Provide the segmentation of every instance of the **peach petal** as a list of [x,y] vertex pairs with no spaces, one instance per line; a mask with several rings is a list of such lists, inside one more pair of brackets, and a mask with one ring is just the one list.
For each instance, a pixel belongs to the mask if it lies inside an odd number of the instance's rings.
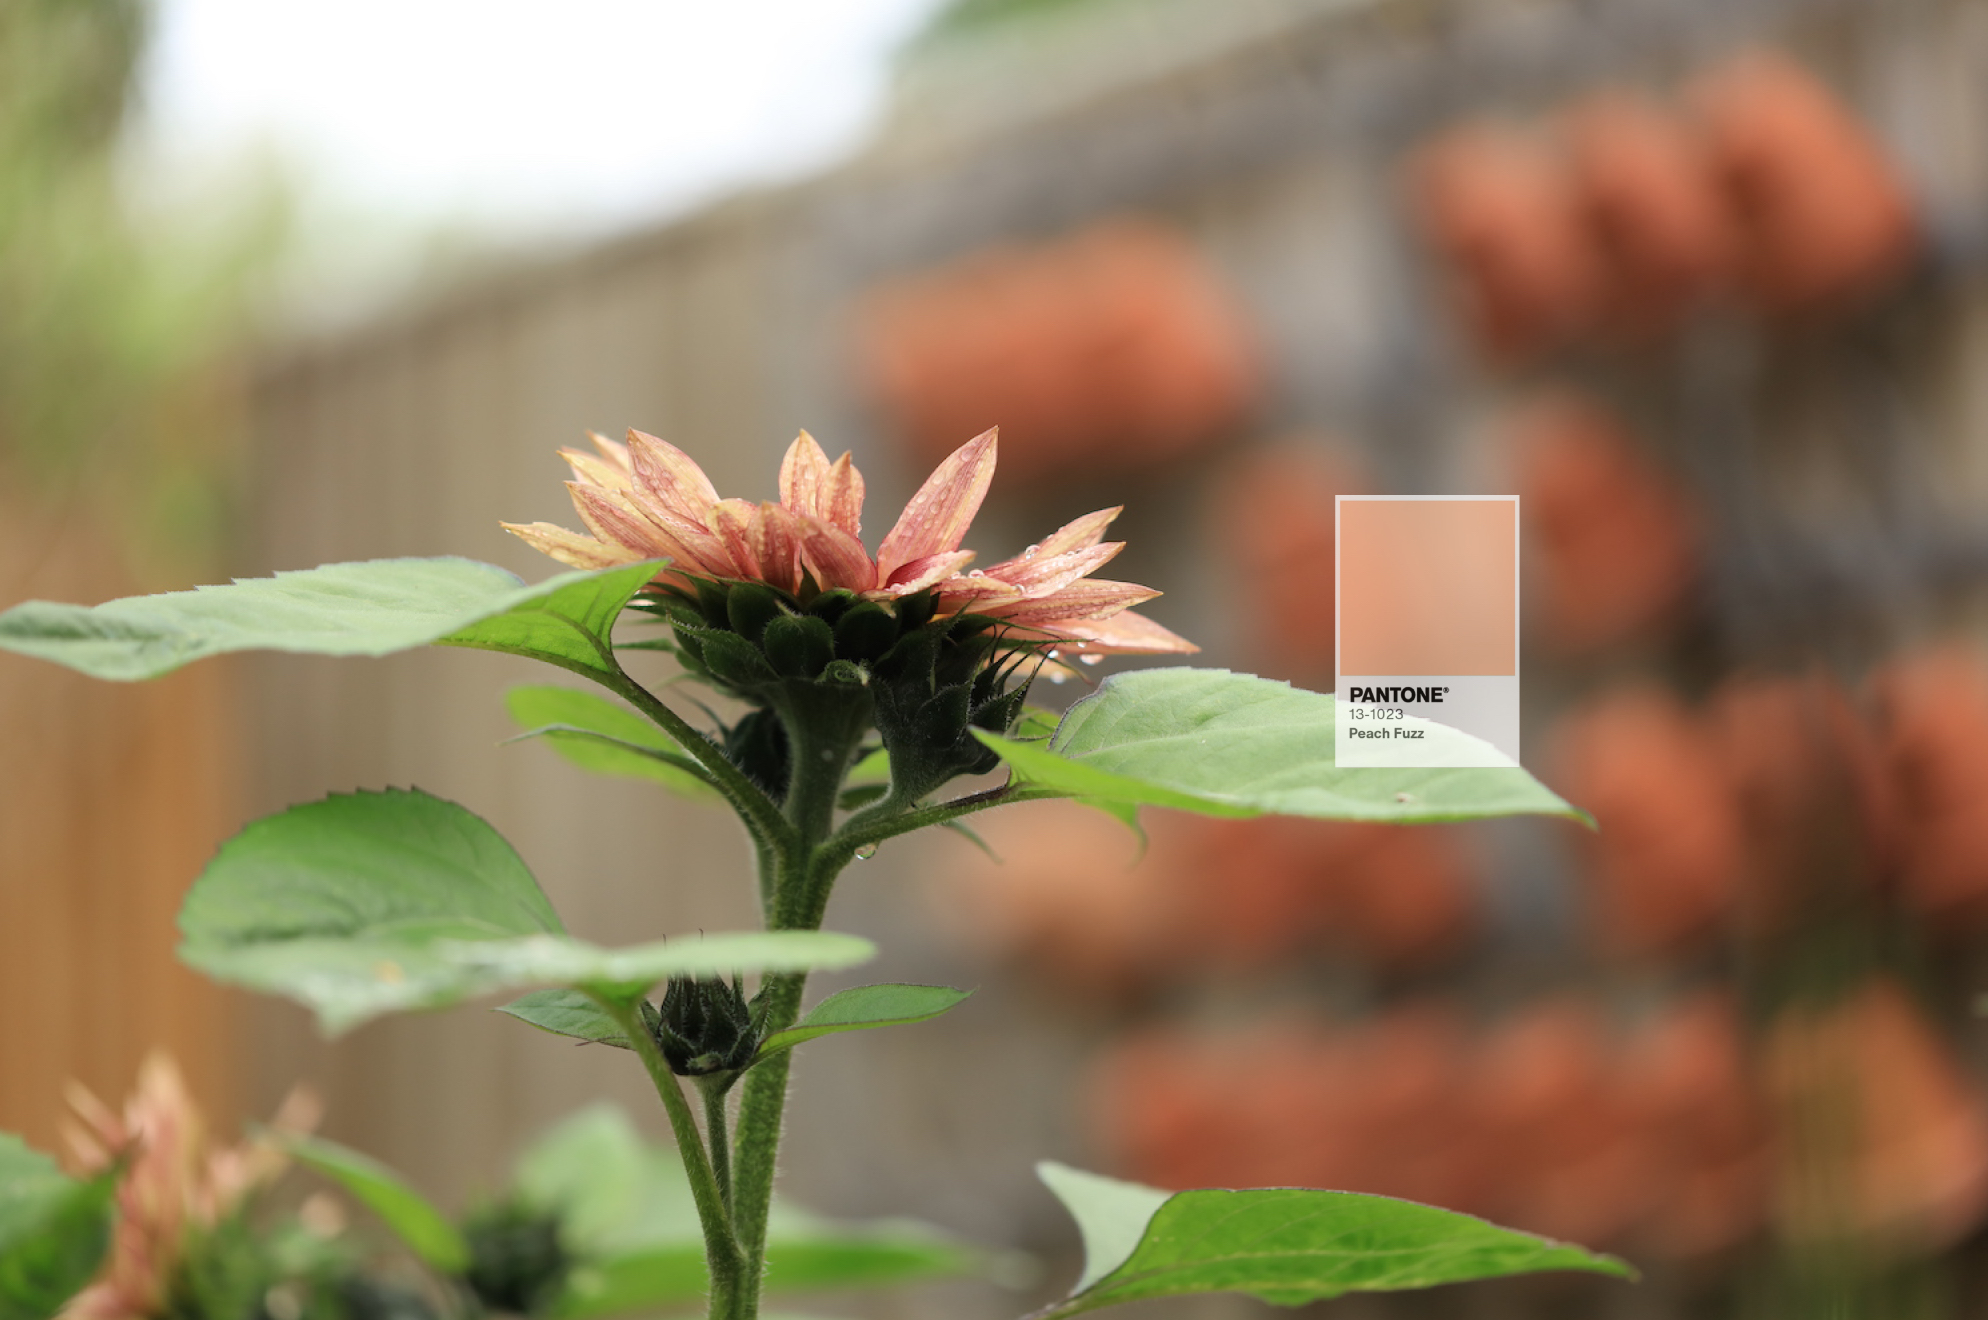
[[938,584],[939,600],[938,613],[942,615],[992,608],[990,603],[1021,602],[1025,594],[1018,588],[989,574],[973,574],[952,577]]
[[854,466],[851,453],[846,450],[832,465],[825,480],[821,496],[822,516],[829,522],[853,536],[860,536],[862,509],[865,497],[865,482],[860,472]]
[[971,551],[956,551],[927,556],[900,566],[882,586],[881,593],[890,596],[904,596],[928,589],[955,575],[975,558]]
[[634,561],[643,557],[622,546],[610,544],[547,522],[537,522],[526,525],[504,523],[500,525],[539,552],[575,568],[596,569]]
[[826,518],[822,499],[829,470],[829,459],[808,431],[802,430],[791,444],[782,461],[779,477],[780,502],[797,515]]
[[1039,625],[1047,621],[1061,621],[1075,619],[1100,619],[1159,596],[1162,592],[1137,584],[1095,579],[1083,579],[1051,595],[1028,599],[1014,607],[999,607],[989,612],[1019,624]]
[[1067,524],[1031,547],[1034,559],[1088,549],[1102,541],[1104,530],[1121,514],[1123,506],[1116,506],[1087,514]]
[[605,460],[632,478],[632,461],[627,445],[594,431],[588,431],[587,436]]
[[778,502],[763,502],[750,529],[751,550],[760,567],[764,580],[783,591],[797,592],[800,586],[800,527],[795,516]]
[[707,527],[720,539],[731,562],[731,568],[724,576],[758,580],[761,576],[759,563],[753,548],[752,526],[759,513],[758,507],[747,500],[733,498],[718,501],[707,514]]
[[1103,620],[1072,620],[1038,625],[1084,642],[1083,652],[1087,654],[1189,654],[1199,652],[1199,647],[1146,617],[1128,609]]
[[1111,542],[1075,551],[1027,560],[1013,566],[998,566],[988,570],[987,575],[1010,583],[1030,598],[1048,597],[1086,576],[1116,556],[1123,549],[1125,542]]
[[990,486],[996,463],[998,428],[990,428],[945,459],[914,495],[880,548],[877,559],[879,578],[887,583],[907,563],[957,551]]
[[703,521],[720,497],[700,466],[680,449],[652,435],[631,429],[628,433],[628,445],[635,483],[686,519],[695,522]]
[[570,481],[567,486],[577,512],[584,524],[601,541],[628,551],[637,559],[666,553],[653,534],[652,525],[634,507],[615,498],[614,494],[593,486]]
[[822,590],[843,589],[866,593],[875,587],[877,579],[875,567],[862,543],[847,531],[817,518],[802,517],[801,560]]
[[614,491],[628,491],[634,484],[628,471],[603,458],[571,447],[560,449],[559,454],[568,464],[578,481]]

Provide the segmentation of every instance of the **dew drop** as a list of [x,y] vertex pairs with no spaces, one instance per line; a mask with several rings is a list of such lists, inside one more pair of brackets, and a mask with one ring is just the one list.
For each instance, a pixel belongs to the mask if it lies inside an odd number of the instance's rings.
[[977,568],[969,570],[967,576],[974,578],[984,577],[984,571]]
[[879,845],[872,843],[861,846],[855,851],[854,856],[857,860],[867,860],[872,858],[877,854]]
[[1040,547],[1036,545],[1030,545],[1023,553],[1022,557],[1025,559],[1032,559],[1038,555]]
[[1079,662],[1088,666],[1094,666],[1100,664],[1104,658],[1101,654],[1085,654],[1078,657]]
[[1061,650],[1052,648],[1045,653],[1045,658],[1052,662],[1059,661],[1062,657]]

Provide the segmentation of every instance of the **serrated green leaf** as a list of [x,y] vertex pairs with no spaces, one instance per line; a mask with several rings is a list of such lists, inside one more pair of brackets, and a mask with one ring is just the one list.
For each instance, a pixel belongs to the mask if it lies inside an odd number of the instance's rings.
[[114,1170],[83,1182],[62,1175],[54,1162],[12,1135],[0,1133],[0,1320],[48,1320],[93,1278],[108,1247],[112,1204],[118,1176]]
[[182,960],[216,978],[293,998],[313,1009],[327,1034],[337,1034],[384,1012],[445,1006],[472,995],[540,986],[576,986],[628,997],[667,977],[850,966],[875,952],[866,940],[820,932],[745,932],[606,949],[568,936],[525,865],[494,829],[466,809],[413,789],[335,795],[255,822],[222,847],[190,891],[180,916]]
[[1043,1320],[1056,1320],[1139,1299],[1211,1292],[1241,1292],[1276,1305],[1296,1306],[1353,1292],[1393,1291],[1534,1272],[1568,1270],[1635,1278],[1635,1271],[1617,1259],[1538,1236],[1498,1227],[1478,1218],[1399,1199],[1353,1193],[1289,1188],[1187,1191],[1174,1194],[1045,1162],[1037,1171],[1078,1222],[1087,1250],[1084,1274],[1070,1297],[1036,1314]]
[[502,568],[455,556],[339,563],[185,591],[115,600],[93,607],[30,600],[0,614],[0,649],[46,659],[99,678],[124,681],[151,679],[207,656],[253,649],[345,656],[381,656],[435,642],[508,651],[595,673],[603,672],[601,649],[617,612],[657,570],[659,561],[604,570],[561,574],[530,587]]
[[617,1023],[597,1003],[582,992],[568,989],[548,989],[532,992],[501,1006],[497,1010],[548,1032],[584,1041],[625,1049],[631,1048]]
[[1169,807],[1206,815],[1245,817],[1267,814],[1402,823],[1454,821],[1521,814],[1585,817],[1518,766],[1462,769],[1337,768],[1333,759],[1334,698],[1261,678],[1212,669],[1164,668],[1117,674],[1070,708],[1046,746],[974,732],[1011,766],[1025,793],[1073,797],[1098,805]]
[[[520,1159],[514,1184],[522,1197],[561,1216],[562,1234],[581,1260],[553,1314],[569,1320],[648,1310],[701,1298],[707,1289],[702,1241],[694,1204],[676,1153],[646,1144],[620,1110],[602,1104],[572,1116],[531,1147]],[[902,1221],[849,1224],[823,1220],[776,1201],[768,1226],[768,1287],[777,1291],[864,1287],[973,1271],[982,1264],[982,1255],[923,1226]]]
[[527,686],[510,689],[505,704],[514,721],[527,730],[525,737],[542,736],[561,756],[581,768],[595,773],[649,779],[696,800],[715,801],[718,796],[700,767],[676,750],[676,744],[647,719],[594,693],[554,686]]
[[288,1134],[279,1139],[282,1147],[299,1162],[333,1180],[374,1213],[422,1259],[434,1269],[447,1274],[459,1273],[470,1263],[469,1245],[452,1222],[387,1166],[362,1153],[323,1138]]
[[947,987],[904,984],[881,984],[848,988],[824,999],[795,1026],[771,1035],[762,1046],[760,1057],[824,1036],[840,1032],[922,1022],[944,1013],[968,997],[972,993]]

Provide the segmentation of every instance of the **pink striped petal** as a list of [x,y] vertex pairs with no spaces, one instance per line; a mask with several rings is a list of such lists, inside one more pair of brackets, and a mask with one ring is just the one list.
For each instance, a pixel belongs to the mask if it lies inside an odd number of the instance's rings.
[[627,469],[618,467],[606,459],[571,448],[562,448],[558,454],[567,461],[578,481],[612,491],[626,491],[632,487],[633,479]]
[[862,509],[865,497],[865,481],[853,464],[851,452],[845,451],[831,466],[822,488],[821,501],[822,511],[819,516],[853,536],[860,536]]
[[782,590],[793,594],[800,588],[800,526],[794,515],[778,502],[762,502],[751,528],[751,549],[758,563],[763,581]]
[[632,489],[621,497],[625,506],[646,521],[652,541],[673,561],[673,568],[687,574],[707,576],[727,576],[733,571],[732,559],[723,542],[705,526],[688,522],[639,489]]
[[500,525],[536,550],[570,566],[583,569],[596,569],[634,561],[643,557],[622,546],[610,544],[547,522],[538,522],[526,525],[504,523]]
[[1015,586],[1024,595],[1032,599],[1050,596],[1091,573],[1117,555],[1126,543],[1112,542],[1066,553],[1040,557],[989,569],[987,576],[997,577]]
[[880,548],[877,559],[880,578],[887,582],[904,564],[957,551],[986,494],[995,470],[998,428],[992,428],[964,445],[943,461],[914,495]]
[[881,591],[888,596],[903,596],[925,590],[953,576],[973,560],[974,554],[968,550],[927,556],[900,566],[884,583]]
[[1198,652],[1201,648],[1146,617],[1128,609],[1115,614],[1107,619],[1074,620],[1040,624],[1044,629],[1059,632],[1082,643],[1077,649],[1083,654],[1189,654]]
[[730,570],[722,575],[743,579],[760,579],[760,566],[752,544],[752,525],[760,510],[749,501],[734,498],[718,501],[707,514],[707,527],[722,543],[731,561]]
[[1122,513],[1122,505],[1090,513],[1065,525],[1034,546],[1036,557],[1064,554],[1089,548],[1101,542],[1105,529]]
[[588,438],[603,458],[626,474],[632,479],[632,462],[628,446],[597,432],[588,431]]
[[950,578],[938,584],[939,600],[937,614],[944,615],[965,612],[984,612],[996,604],[1020,602],[1024,597],[1020,589],[989,574],[971,574]]
[[827,518],[821,502],[829,467],[829,459],[808,431],[802,430],[786,452],[780,468],[779,485],[781,503],[797,515],[820,518]]
[[628,446],[634,478],[637,485],[690,521],[703,522],[720,497],[703,471],[687,454],[659,438],[631,429],[628,433]]
[[648,520],[632,507],[618,501],[612,493],[593,486],[570,481],[567,486],[580,519],[598,539],[632,552],[635,558],[646,558],[667,553]]
[[841,528],[814,517],[802,517],[801,560],[822,590],[844,589],[868,593],[877,583],[876,569],[861,541]]
[[1019,624],[1039,624],[1051,620],[1100,619],[1159,596],[1162,592],[1137,584],[1095,579],[1083,579],[1050,596],[1028,599],[1013,607],[1000,607],[986,611]]

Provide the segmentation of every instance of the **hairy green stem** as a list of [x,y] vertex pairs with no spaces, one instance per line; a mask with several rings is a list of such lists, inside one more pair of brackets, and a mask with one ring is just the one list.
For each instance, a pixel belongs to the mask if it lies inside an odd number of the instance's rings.
[[690,1185],[705,1240],[710,1287],[710,1314],[713,1318],[753,1314],[741,1304],[749,1293],[756,1301],[758,1273],[747,1274],[745,1255],[737,1238],[726,1201],[688,1103],[677,1080],[636,1011],[631,1005],[603,996],[591,996],[614,1019],[643,1062],[664,1105]]
[[706,1136],[713,1173],[728,1220],[733,1219],[734,1203],[734,1188],[730,1154],[730,1142],[726,1098],[736,1074],[713,1074],[698,1078],[698,1084],[704,1103]]

